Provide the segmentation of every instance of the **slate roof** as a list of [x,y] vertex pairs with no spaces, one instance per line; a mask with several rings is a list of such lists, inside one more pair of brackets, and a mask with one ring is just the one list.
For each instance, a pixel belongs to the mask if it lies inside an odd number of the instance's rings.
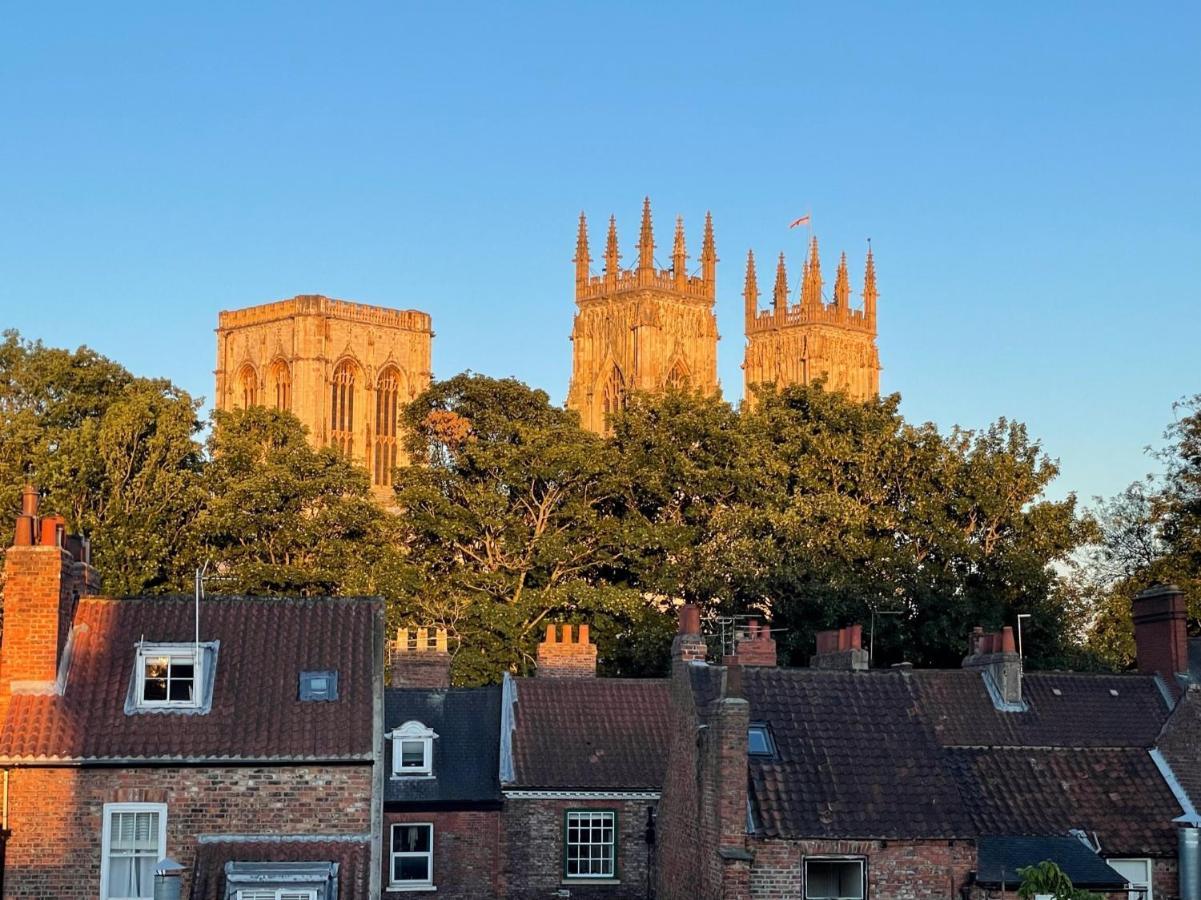
[[669,685],[666,679],[546,678],[515,678],[515,728],[511,736],[514,780],[504,788],[593,791],[660,791],[666,769],[669,741]]
[[[782,838],[974,838],[984,835],[1063,835],[1073,827],[1097,832],[1107,852],[1171,856],[1176,843],[1172,820],[1181,810],[1148,753],[1168,713],[1152,677],[1031,673],[1025,680],[1027,712],[1005,714],[995,709],[979,673],[964,670],[851,672],[748,667],[743,670],[743,687],[752,720],[768,722],[777,751],[775,758],[749,757],[752,813],[757,833]],[[692,676],[698,704],[715,697],[712,668]]]
[[[138,642],[192,642],[194,635],[194,604],[191,598],[118,599],[85,598],[79,601],[74,619],[77,629],[64,695],[14,695],[0,707],[0,760],[27,762],[136,760],[370,760],[373,752],[374,648],[382,639],[382,605],[378,600],[330,598],[209,598],[200,603],[201,642],[219,641],[211,708],[206,714],[172,712],[125,714],[125,703],[133,675]],[[298,681],[301,670],[338,670],[339,700],[332,702],[299,702]]]
[[[425,806],[497,803],[501,800],[499,776],[500,687],[421,689],[390,689],[385,692],[385,733],[411,720],[419,721],[438,735],[433,744],[433,778],[385,778],[385,802],[389,804],[411,803]],[[385,773],[392,773],[392,742],[387,740],[385,754]]]
[[338,900],[368,900],[370,879],[370,834],[345,838],[315,838],[262,837],[248,840],[202,840],[197,843],[193,885],[189,894],[190,900],[226,900],[226,887],[224,869],[226,862],[333,862],[339,864],[338,887]]
[[1201,813],[1201,684],[1185,692],[1159,738],[1157,745],[1170,767],[1179,784],[1191,802],[1194,812]]
[[1079,839],[1073,836],[1050,837],[996,836],[980,838],[978,845],[977,883],[982,885],[1015,887],[1021,882],[1016,869],[1037,864],[1045,860],[1055,861],[1078,889],[1120,889],[1128,884],[1125,879]]

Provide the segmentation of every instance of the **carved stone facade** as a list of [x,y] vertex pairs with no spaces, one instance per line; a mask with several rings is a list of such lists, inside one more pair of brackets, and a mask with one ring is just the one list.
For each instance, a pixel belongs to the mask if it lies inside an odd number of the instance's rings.
[[711,218],[707,215],[698,275],[688,274],[683,222],[677,219],[670,269],[656,268],[649,198],[644,203],[636,269],[620,269],[615,219],[610,219],[603,274],[595,277],[591,272],[585,216],[581,213],[575,260],[577,313],[573,325],[573,371],[566,405],[579,412],[582,426],[595,432],[606,432],[608,417],[622,407],[629,390],[656,392],[672,386],[697,389],[708,395],[718,392],[716,353],[718,334],[714,311],[716,258]]
[[334,446],[368,469],[377,496],[390,496],[393,468],[404,464],[403,441],[398,428],[398,409],[427,387],[431,379],[431,318],[426,312],[372,306],[315,295],[300,295],[291,299],[220,313],[217,331],[216,406],[221,411],[258,404],[292,411],[308,429],[314,446]]
[[752,386],[760,384],[806,384],[824,376],[827,388],[846,392],[851,398],[862,401],[878,396],[880,363],[876,341],[876,311],[877,295],[874,264],[870,248],[867,257],[861,309],[850,309],[850,289],[845,252],[840,259],[831,303],[824,302],[817,239],[813,238],[802,278],[800,302],[790,306],[787,275],[783,253],[779,257],[771,310],[759,311],[754,255],[749,253],[744,291],[746,344],[744,366],[746,402],[753,402]]

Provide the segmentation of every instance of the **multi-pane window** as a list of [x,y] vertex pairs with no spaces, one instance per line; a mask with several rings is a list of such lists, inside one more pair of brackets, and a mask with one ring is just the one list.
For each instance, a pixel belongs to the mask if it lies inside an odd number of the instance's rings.
[[278,889],[244,889],[237,891],[236,900],[317,900],[318,896],[316,890],[301,890],[280,888]]
[[1142,858],[1133,859],[1106,859],[1107,864],[1125,878],[1129,882],[1128,900],[1153,900],[1152,885],[1152,865],[1150,859]]
[[249,408],[257,404],[257,375],[253,367],[248,364],[241,369],[239,375],[239,385],[241,396],[241,404],[243,408]]
[[564,878],[599,879],[616,878],[616,836],[617,814],[612,811],[583,810],[566,812],[565,831]]
[[190,707],[199,705],[198,674],[198,662],[201,656],[192,645],[170,647],[150,645],[139,647],[137,659],[137,704],[144,707],[169,706]]
[[433,826],[429,823],[403,823],[392,825],[390,841],[390,887],[430,887],[433,883]]
[[292,388],[290,368],[284,360],[278,360],[271,365],[270,373],[271,383],[274,389],[274,403],[276,409],[287,411],[291,409],[291,394]]
[[685,388],[689,382],[689,377],[687,372],[682,363],[677,361],[673,366],[666,380],[666,384],[668,388],[677,390]]
[[374,465],[374,484],[379,485],[390,485],[397,460],[398,403],[400,394],[400,373],[394,368],[390,367],[381,374],[376,386],[376,407]]
[[865,896],[865,868],[863,859],[806,858],[804,865],[804,900],[862,900]]
[[154,893],[154,872],[157,862],[166,855],[166,804],[105,804],[102,840],[101,889],[100,893],[102,900],[152,900]]
[[352,362],[344,361],[335,369],[331,383],[331,444],[348,457],[353,454],[354,406],[356,379],[356,369]]

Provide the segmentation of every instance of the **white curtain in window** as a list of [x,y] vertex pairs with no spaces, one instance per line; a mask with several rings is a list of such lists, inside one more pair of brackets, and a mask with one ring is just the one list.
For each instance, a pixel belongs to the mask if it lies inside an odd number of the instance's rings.
[[113,812],[110,834],[108,896],[112,900],[153,900],[154,869],[159,857],[159,812]]

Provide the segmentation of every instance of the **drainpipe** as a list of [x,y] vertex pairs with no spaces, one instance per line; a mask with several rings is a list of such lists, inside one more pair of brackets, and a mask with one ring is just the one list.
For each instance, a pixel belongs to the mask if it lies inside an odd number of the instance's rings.
[[1201,827],[1194,826],[1183,826],[1178,829],[1178,855],[1179,895],[1182,900],[1201,900]]

